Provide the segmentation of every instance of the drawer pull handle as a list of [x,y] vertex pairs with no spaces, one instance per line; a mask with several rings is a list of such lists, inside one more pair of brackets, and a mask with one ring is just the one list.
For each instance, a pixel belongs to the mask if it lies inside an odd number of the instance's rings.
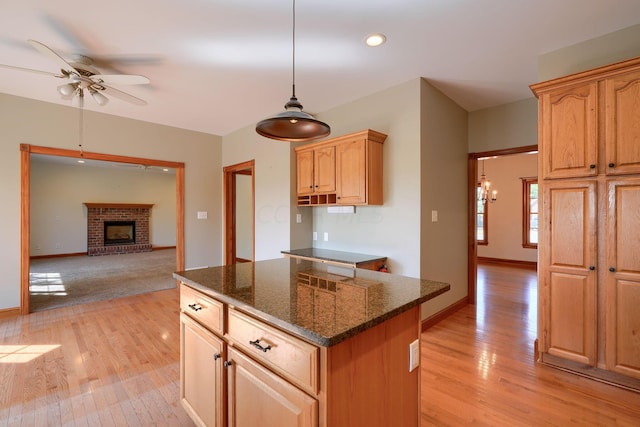
[[232,361],[224,361],[224,367],[227,368],[232,365]]
[[265,347],[264,348],[261,344],[260,346],[260,341],[259,339],[254,341],[249,341],[249,344],[262,351],[266,353],[267,351],[271,349],[271,347],[272,346],[268,345]]
[[197,312],[198,311],[203,309],[204,308],[200,305],[196,303],[192,304],[187,305],[193,310]]
[[219,353],[215,353],[213,357],[216,361],[221,358],[221,354]]

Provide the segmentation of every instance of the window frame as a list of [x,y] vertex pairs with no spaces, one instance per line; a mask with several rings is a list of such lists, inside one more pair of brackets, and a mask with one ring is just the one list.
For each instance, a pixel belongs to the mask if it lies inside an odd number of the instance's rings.
[[483,211],[481,214],[483,216],[483,239],[479,241],[477,237],[478,221],[478,215],[481,215],[477,212],[477,208],[479,201],[480,182],[477,182],[476,187],[476,213],[474,233],[475,240],[477,245],[488,245],[488,202],[484,202]]
[[[538,249],[538,243],[532,243],[530,237],[531,226],[530,221],[532,212],[531,211],[531,187],[533,184],[538,185],[538,177],[531,177],[527,178],[521,178],[522,184],[522,238],[522,244],[523,248]],[[534,213],[538,216],[538,232],[539,230],[539,220],[540,216],[539,207],[539,193],[537,198],[538,202],[538,211]]]

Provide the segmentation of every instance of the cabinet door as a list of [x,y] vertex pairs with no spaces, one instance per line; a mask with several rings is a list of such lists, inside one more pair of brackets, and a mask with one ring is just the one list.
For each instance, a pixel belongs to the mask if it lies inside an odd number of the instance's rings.
[[362,204],[366,203],[366,154],[365,150],[366,146],[366,139],[357,139],[336,145],[336,170],[337,204]]
[[597,128],[598,120],[597,83],[593,82],[579,86],[559,89],[542,95],[540,102],[540,154],[539,158],[542,163],[543,178],[587,177],[597,175],[597,149],[598,133]]
[[314,149],[314,192],[335,192],[336,188],[336,171],[335,146]]
[[605,145],[607,163],[606,168],[607,174],[623,174],[640,173],[640,70],[607,79],[605,83],[605,94],[606,98],[605,115],[606,140]]
[[236,427],[309,427],[318,425],[318,404],[316,400],[246,356],[239,351],[229,348],[228,384],[228,403],[229,426]]
[[596,303],[596,222],[595,218],[596,196],[596,181],[568,181],[545,184],[543,192],[543,227],[541,235],[540,254],[541,265],[540,270],[541,286],[540,293],[542,337],[540,339],[541,350],[550,354],[589,365],[596,365],[597,310]]
[[314,159],[313,150],[301,152],[297,152],[297,195],[313,193],[314,177],[313,178]]
[[224,381],[222,367],[222,363],[224,359],[224,343],[218,338],[181,312],[180,318],[181,326],[180,377],[180,399],[183,406],[195,423],[201,426],[220,427],[224,426],[224,408],[223,399]]
[[606,303],[606,363],[607,369],[640,379],[640,178],[632,179],[622,179],[608,182],[607,239],[607,256]]

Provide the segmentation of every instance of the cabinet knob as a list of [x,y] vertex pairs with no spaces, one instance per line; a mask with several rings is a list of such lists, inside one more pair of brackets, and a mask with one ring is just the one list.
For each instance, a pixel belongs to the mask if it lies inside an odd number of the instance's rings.
[[590,169],[595,169],[596,167],[596,165],[595,164],[591,164],[589,165]]
[[313,187],[314,186],[310,185],[309,188],[312,189]]
[[224,367],[227,368],[232,365],[232,361],[224,361]]
[[314,186],[317,188],[320,186],[316,185]]
[[339,196],[337,196],[337,199],[339,200],[342,198]]
[[590,267],[589,265],[589,270],[594,271],[595,270],[595,266],[591,265]]
[[220,353],[216,353],[216,355],[215,353],[213,357],[215,361],[216,360],[217,360],[221,358],[221,354]]
[[609,270],[610,272],[614,272],[617,270],[613,267],[610,267]]
[[613,168],[615,167],[615,163],[609,163],[608,166],[609,168]]

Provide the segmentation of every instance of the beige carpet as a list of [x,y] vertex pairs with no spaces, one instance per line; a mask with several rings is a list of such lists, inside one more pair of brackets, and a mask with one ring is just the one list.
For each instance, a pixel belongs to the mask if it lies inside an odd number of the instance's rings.
[[30,308],[32,312],[41,311],[66,306],[116,298],[171,288],[177,286],[171,274],[175,271],[176,249],[164,249],[145,253],[103,256],[77,256],[39,259],[31,260],[30,275]]

